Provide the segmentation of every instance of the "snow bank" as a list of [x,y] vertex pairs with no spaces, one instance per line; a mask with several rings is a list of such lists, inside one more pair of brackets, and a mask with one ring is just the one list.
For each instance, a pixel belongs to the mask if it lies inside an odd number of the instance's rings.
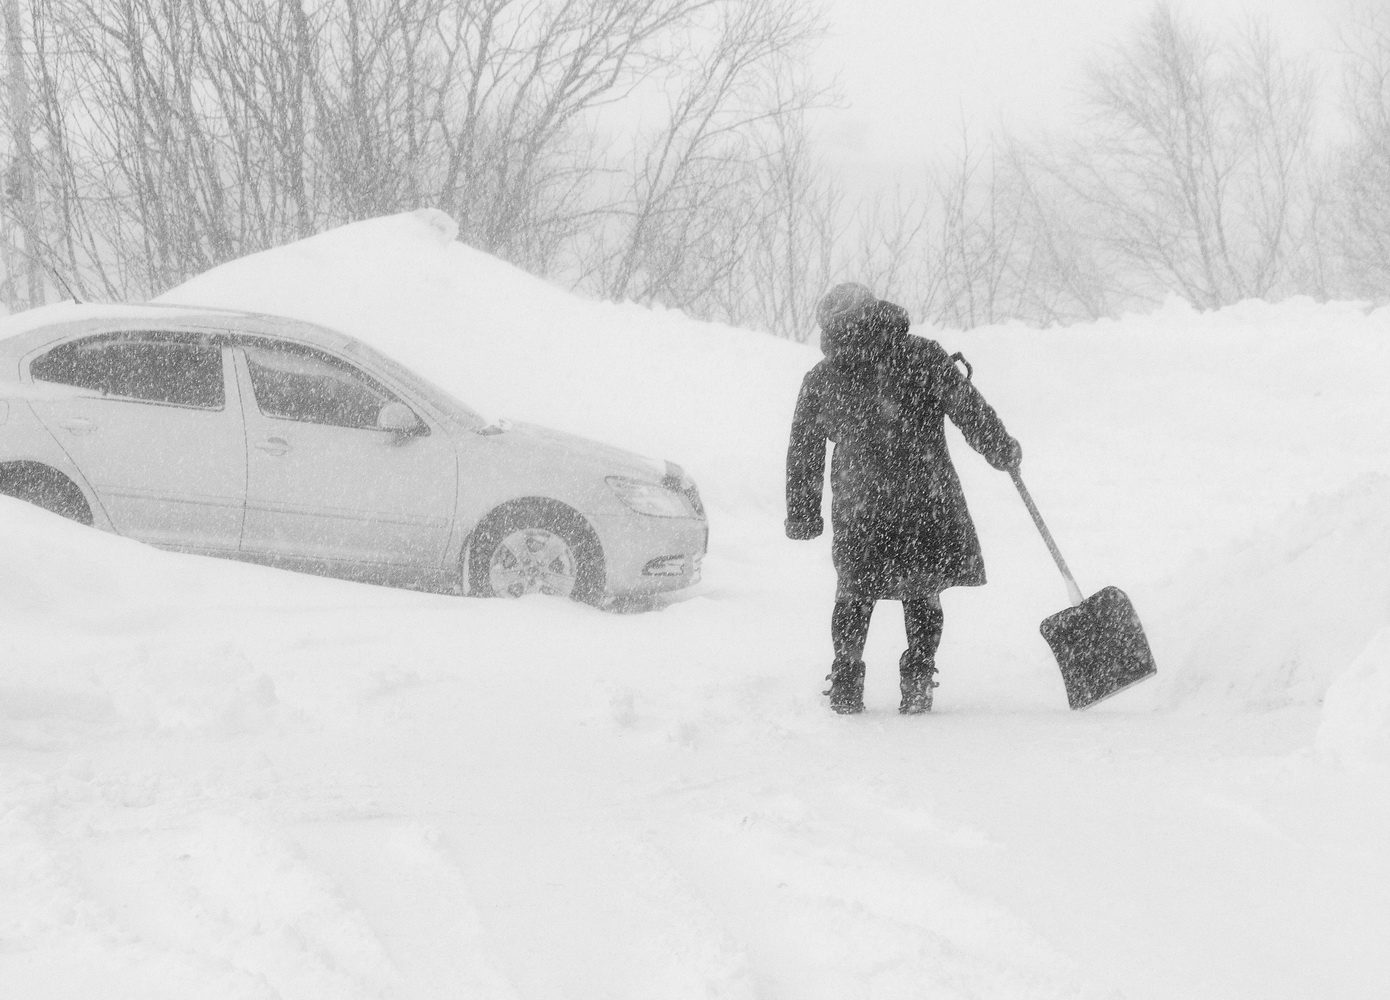
[[1321,755],[1354,770],[1390,772],[1390,626],[1378,632],[1340,677],[1328,688],[1315,746]]
[[[1203,313],[1174,298],[1155,313],[1041,331],[1015,323],[969,331],[923,330],[973,361],[978,383],[1025,446],[1024,475],[1086,593],[1117,584],[1134,596],[1158,653],[1160,684],[1124,700],[1132,705],[1314,703],[1384,619],[1386,586],[1374,560],[1386,551],[1383,481],[1361,482],[1368,470],[1390,468],[1388,311],[1298,298],[1275,305],[1257,301]],[[302,317],[343,329],[391,352],[486,412],[532,420],[679,462],[697,476],[714,518],[714,550],[707,586],[720,587],[723,558],[764,567],[765,597],[821,602],[827,581],[814,576],[805,595],[777,569],[790,549],[780,539],[785,431],[801,374],[820,356],[814,349],[657,310],[575,296],[453,240],[455,227],[441,212],[424,211],[363,222],[217,268],[163,295],[164,301],[259,309]],[[952,594],[964,617],[948,631],[946,648],[979,619],[986,634],[963,651],[981,702],[1029,701],[1058,694],[1034,623],[1057,609],[1056,575],[1009,483],[952,440],[984,546],[992,583],[984,592]]]
[[123,734],[161,737],[225,739],[343,715],[350,719],[401,667],[390,658],[339,668],[335,684],[325,691],[306,660],[286,671],[278,658],[286,638],[273,630],[249,635],[243,621],[260,615],[285,616],[310,631],[338,604],[368,591],[382,610],[420,605],[431,597],[300,575],[230,561],[166,553],[127,539],[92,530],[9,497],[0,497],[0,642],[5,652],[0,682],[0,746],[46,748]]
[[1316,704],[1376,634],[1390,623],[1390,477],[1369,474],[1342,491],[1310,498],[1255,534],[1223,551],[1200,560],[1173,579],[1158,625],[1169,654],[1157,685],[1172,703],[1201,704],[1214,701],[1265,707],[1294,703]]

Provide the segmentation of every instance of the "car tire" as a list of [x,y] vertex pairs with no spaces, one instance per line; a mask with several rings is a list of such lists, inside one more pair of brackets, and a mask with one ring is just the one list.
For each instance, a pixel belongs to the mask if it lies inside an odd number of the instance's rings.
[[578,512],[554,501],[538,500],[507,505],[491,514],[477,530],[468,553],[469,593],[486,597],[519,597],[538,592],[598,605],[604,597],[604,568],[601,548],[591,528]]
[[65,475],[47,466],[32,462],[15,462],[0,465],[0,494],[28,502],[56,514],[89,526],[93,524],[92,512],[80,489]]

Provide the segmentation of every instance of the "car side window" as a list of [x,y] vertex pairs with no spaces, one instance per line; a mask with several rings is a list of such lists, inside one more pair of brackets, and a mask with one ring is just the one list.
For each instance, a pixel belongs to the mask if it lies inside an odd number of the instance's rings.
[[396,396],[371,377],[332,355],[299,345],[248,343],[243,345],[258,408],[265,416],[350,428],[377,429],[380,410],[388,402],[398,401]]
[[132,332],[89,337],[59,345],[31,362],[30,373],[35,380],[71,386],[136,401],[206,409],[222,409],[226,403],[221,348],[197,334]]

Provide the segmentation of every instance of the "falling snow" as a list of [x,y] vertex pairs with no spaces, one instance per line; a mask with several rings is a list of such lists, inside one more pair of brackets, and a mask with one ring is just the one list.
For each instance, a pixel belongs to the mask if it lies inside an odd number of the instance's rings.
[[456,242],[437,215],[375,219],[222,267],[170,293],[168,300],[267,309],[329,324],[375,344],[484,411],[534,421],[681,463],[701,485],[712,539],[701,585],[656,611],[620,615],[545,597],[488,601],[392,590],[153,550],[0,497],[0,993],[35,998],[848,998],[1288,998],[1389,995],[1390,708],[1386,631],[1390,626],[1390,510],[1386,311],[1300,300],[1199,314],[1175,300],[1155,314],[1043,332],[1020,326],[922,331],[974,364],[974,382],[1024,449],[1023,475],[1086,595],[1121,586],[1142,616],[1159,675],[1084,713],[1073,712],[1039,623],[1069,605],[1064,586],[1010,479],[946,431],[989,571],[987,586],[946,590],[936,703],[928,716],[898,715],[897,663],[905,632],[895,604],[881,603],[866,649],[865,713],[836,717],[821,694],[836,585],[828,534],[802,543],[784,537],[784,457],[798,388],[818,351],[664,312],[578,299]]

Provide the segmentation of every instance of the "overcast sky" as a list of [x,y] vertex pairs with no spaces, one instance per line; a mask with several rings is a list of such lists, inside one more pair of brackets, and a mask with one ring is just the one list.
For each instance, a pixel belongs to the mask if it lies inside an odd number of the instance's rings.
[[[981,139],[1002,120],[1017,129],[1063,124],[1087,55],[1135,30],[1151,8],[1151,0],[828,0],[830,32],[818,52],[822,74],[838,74],[846,106],[820,118],[824,153],[847,172],[865,181],[923,164],[945,139],[954,143],[964,121]],[[1336,13],[1348,0],[1190,0],[1181,7],[1199,21],[1216,26],[1236,24],[1251,14],[1267,16],[1290,49],[1311,54],[1329,72],[1336,43]]]

